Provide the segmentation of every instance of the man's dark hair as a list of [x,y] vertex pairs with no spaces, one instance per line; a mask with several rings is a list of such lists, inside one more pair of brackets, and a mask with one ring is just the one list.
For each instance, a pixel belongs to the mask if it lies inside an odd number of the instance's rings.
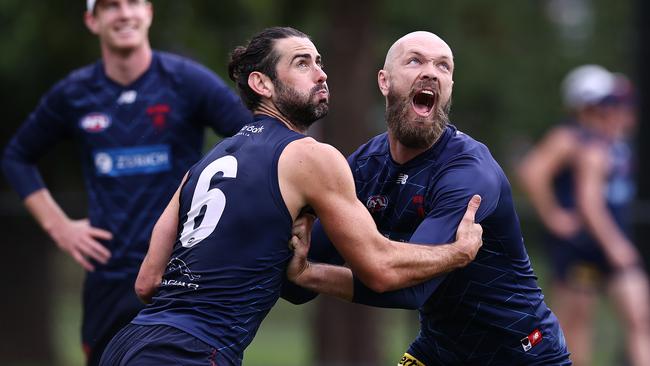
[[291,27],[272,27],[264,30],[251,38],[246,46],[238,46],[231,53],[228,67],[229,77],[235,82],[240,94],[242,100],[247,107],[252,110],[256,108],[259,104],[261,97],[250,88],[248,84],[248,79],[251,72],[257,71],[267,75],[273,82],[276,78],[276,66],[280,56],[274,49],[275,40],[293,37],[305,38],[309,38],[306,34]]

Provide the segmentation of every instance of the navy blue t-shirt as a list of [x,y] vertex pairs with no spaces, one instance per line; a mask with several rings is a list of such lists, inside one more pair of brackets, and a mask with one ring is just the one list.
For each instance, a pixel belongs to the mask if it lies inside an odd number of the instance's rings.
[[101,61],[74,71],[45,94],[38,105],[8,144],[2,162],[4,173],[11,186],[24,198],[44,185],[35,163],[57,143],[64,139],[72,139],[77,144],[88,196],[88,214],[91,225],[113,232],[113,240],[102,242],[113,254],[106,266],[96,264],[98,275],[117,276],[136,273],[146,250],[153,225],[172,196],[185,172],[201,157],[205,126],[211,126],[218,134],[230,136],[251,120],[251,115],[238,98],[219,77],[201,65],[182,57],[154,51],[151,64],[147,71],[130,85],[122,86],[107,78]]
[[[398,308],[420,309],[420,333],[409,349],[410,353],[426,365],[532,365],[538,363],[569,364],[568,355],[557,319],[544,302],[528,257],[513,204],[510,185],[504,173],[486,147],[452,126],[448,126],[432,148],[404,164],[398,164],[392,160],[386,133],[373,138],[348,158],[354,177],[358,197],[371,213],[380,232],[390,239],[424,244],[449,243],[455,240],[456,229],[462,218],[472,195],[480,194],[482,201],[475,220],[483,226],[483,245],[474,261],[467,266],[410,288],[379,294],[372,291],[355,278],[353,301],[374,306]],[[325,243],[322,226],[316,225],[309,258],[337,263],[341,261],[329,243]],[[288,285],[284,292],[289,300],[301,302],[307,298],[297,299]],[[525,339],[541,339],[525,350]]]
[[190,170],[188,178],[180,193],[179,234],[160,287],[152,305],[142,310],[132,323],[144,325],[163,324],[183,330],[211,345],[234,365],[240,365],[244,349],[252,340],[263,319],[279,297],[281,285],[285,278],[286,265],[292,254],[288,246],[291,235],[292,219],[281,195],[278,179],[278,159],[288,143],[305,136],[287,129],[279,120],[259,115],[252,124],[244,126],[238,134],[221,142]]

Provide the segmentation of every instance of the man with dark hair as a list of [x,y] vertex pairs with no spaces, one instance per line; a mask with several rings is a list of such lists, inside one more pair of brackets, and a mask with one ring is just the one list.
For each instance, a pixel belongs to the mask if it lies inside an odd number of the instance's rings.
[[476,254],[480,245],[481,228],[472,221],[481,198],[473,197],[458,230],[456,242],[435,247],[410,245],[391,241],[377,232],[368,213],[355,196],[352,176],[344,158],[336,149],[304,135],[305,129],[328,112],[329,93],[319,53],[308,37],[292,28],[270,28],[253,37],[247,46],[234,49],[229,67],[230,73],[256,117],[237,134],[221,142],[190,170],[154,228],[149,250],[136,280],[136,290],[143,300],[152,303],[113,339],[102,359],[102,365],[156,365],[165,364],[202,365],[206,362],[222,366],[241,364],[244,350],[252,340],[263,319],[279,297],[291,251],[289,247],[294,222],[303,210],[312,207],[335,245],[362,281],[376,291],[386,291],[418,283],[433,276],[467,264]]
[[[355,181],[357,197],[365,203],[378,229],[388,238],[419,243],[447,242],[455,236],[454,227],[463,219],[465,202],[476,192],[484,198],[476,217],[484,229],[484,245],[474,261],[466,267],[439,276],[415,286],[381,294],[357,279],[357,273],[345,267],[306,261],[306,245],[299,244],[309,242],[309,236],[294,229],[295,234],[304,240],[293,240],[297,249],[288,269],[288,278],[308,289],[358,303],[381,307],[418,309],[420,314],[420,332],[398,364],[407,366],[460,365],[570,365],[568,354],[558,321],[544,302],[542,293],[536,282],[524,244],[508,181],[504,173],[485,146],[458,130],[448,122],[452,94],[454,63],[452,51],[442,39],[430,32],[413,32],[397,40],[387,52],[384,68],[378,74],[379,87],[386,100],[386,116],[388,132],[371,139],[348,158]],[[342,262],[317,223],[311,259],[335,263]],[[295,302],[304,302],[314,296],[286,285],[283,296]]]
[[[132,291],[136,275],[145,253],[152,228],[186,170],[200,158],[205,127],[209,126],[218,134],[232,136],[250,118],[250,114],[238,98],[217,75],[197,63],[178,56],[152,50],[147,36],[154,13],[150,2],[142,0],[88,0],[84,19],[89,30],[99,38],[102,60],[76,70],[59,82],[46,94],[9,143],[3,156],[2,165],[7,180],[23,199],[28,210],[61,250],[67,253],[87,271],[83,292],[82,343],[89,365],[97,364],[105,346],[115,333],[131,320],[143,306]],[[56,144],[67,139],[77,142],[88,196],[88,219],[76,220],[69,218],[52,196],[40,177],[36,162]]]

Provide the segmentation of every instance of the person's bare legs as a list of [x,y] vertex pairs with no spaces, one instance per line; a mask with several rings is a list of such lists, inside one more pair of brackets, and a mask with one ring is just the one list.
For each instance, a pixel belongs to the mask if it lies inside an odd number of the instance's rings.
[[650,366],[650,298],[648,280],[644,271],[638,268],[633,268],[620,273],[616,275],[610,280],[609,287],[609,292],[623,322],[624,329],[626,333],[626,342],[630,361],[633,366]]
[[593,321],[597,299],[598,299],[598,291],[594,288],[577,288],[555,280],[553,287],[553,311],[559,319],[574,366],[587,366],[591,365],[593,326]]

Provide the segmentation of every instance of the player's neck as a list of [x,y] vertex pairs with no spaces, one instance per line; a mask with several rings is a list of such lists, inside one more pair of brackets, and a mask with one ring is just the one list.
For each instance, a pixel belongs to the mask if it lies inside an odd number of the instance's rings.
[[275,107],[275,104],[268,100],[262,100],[257,108],[253,112],[255,115],[260,114],[267,115],[276,119],[277,119],[287,126],[286,127],[294,131],[301,133],[305,133],[305,131],[300,129],[294,124]]
[[388,135],[390,153],[392,158],[396,163],[400,164],[404,164],[428,150],[431,146],[424,148],[411,148],[404,145],[396,138],[389,132]]
[[109,49],[105,46],[102,46],[102,57],[104,65],[104,70],[108,78],[121,85],[129,85],[143,75],[150,66],[152,58],[152,51],[149,44],[147,43],[139,47],[130,51],[121,52]]

